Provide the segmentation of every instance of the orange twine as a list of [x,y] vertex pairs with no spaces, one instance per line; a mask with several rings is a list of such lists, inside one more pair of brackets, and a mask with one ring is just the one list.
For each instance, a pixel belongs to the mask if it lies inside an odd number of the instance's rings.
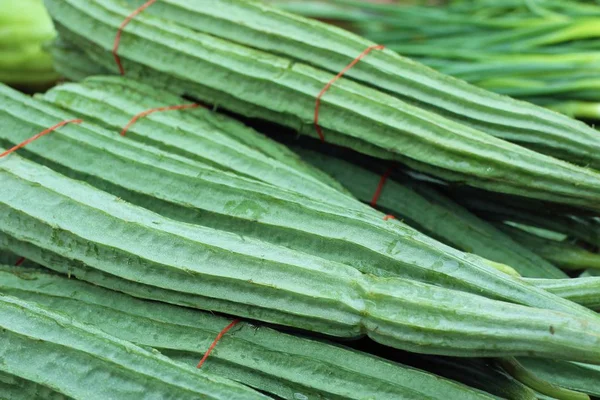
[[126,133],[131,126],[136,123],[139,119],[156,112],[160,112],[172,110],[176,110],[200,107],[202,105],[194,103],[195,104],[190,104],[171,106],[155,108],[144,111],[134,116],[124,128],[121,132],[121,136],[125,136]]
[[383,45],[372,45],[366,49],[343,69],[341,72],[337,74],[334,78],[330,80],[316,97],[316,102],[314,116],[314,125],[319,136],[321,141],[325,141],[324,135],[321,128],[319,124],[319,113],[321,101],[322,97],[325,93],[331,87],[333,83],[339,79],[350,69],[355,66],[358,62],[372,51],[376,49],[379,50],[385,49]]
[[371,201],[370,204],[372,207],[376,207],[378,201],[380,197],[385,184],[387,180],[393,171],[394,167],[389,167],[381,177],[378,185]]
[[139,14],[154,3],[157,0],[149,0],[144,4],[131,13],[121,24],[118,29],[114,42],[113,49],[112,53],[117,64],[121,75],[125,75],[125,72],[118,54],[118,50],[123,30],[128,23]]
[[32,137],[9,149],[0,154],[0,158],[4,157],[14,152],[19,149],[24,147],[30,143],[45,135],[50,133],[59,128],[65,125],[70,123],[74,123],[78,124],[84,121],[80,119],[76,119],[72,120],[66,120],[59,123],[37,134]]
[[235,319],[220,332],[219,333],[208,349],[207,351],[199,362],[197,366],[197,368],[201,368],[204,363],[217,344],[226,333],[232,328],[240,322],[240,320],[239,319]]

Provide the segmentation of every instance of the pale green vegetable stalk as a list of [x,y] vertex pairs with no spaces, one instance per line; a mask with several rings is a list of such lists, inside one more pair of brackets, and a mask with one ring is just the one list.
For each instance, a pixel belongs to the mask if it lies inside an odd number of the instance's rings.
[[49,311],[33,303],[0,294],[0,327],[2,331],[2,341],[0,341],[1,371],[40,384],[46,385],[58,392],[74,398],[97,399],[115,398],[122,399],[138,399],[145,393],[156,398],[199,399],[266,399],[267,397],[232,381],[199,372],[193,368],[109,335],[95,328],[73,321],[70,317]]
[[[340,80],[323,98],[320,119],[327,141],[350,146],[367,153],[403,161],[414,167],[450,180],[457,180],[487,189],[570,204],[595,209],[600,208],[600,175],[593,171],[577,167],[494,138],[483,132],[406,103],[393,97],[349,80]],[[174,23],[142,13],[126,27],[119,50],[127,75],[211,102],[248,116],[260,117],[295,128],[304,133],[317,136],[312,122],[317,95],[333,75],[298,63],[190,30]],[[119,25],[131,11],[112,0],[92,1],[74,0],[62,1],[46,0],[47,5],[63,38],[83,49],[94,61],[113,72],[117,70],[110,50]],[[527,116],[528,123],[545,123],[547,119]]]
[[[27,146],[21,153],[70,176],[87,181],[128,201],[178,220],[221,231],[226,230],[243,237],[251,237],[309,255],[356,268],[363,273],[386,277],[393,276],[420,280],[437,285],[535,307],[550,308],[593,316],[588,310],[532,287],[493,269],[479,257],[462,253],[438,242],[397,221],[385,221],[384,215],[355,200],[351,205],[328,204],[275,187],[206,167],[193,161],[149,147],[89,123],[69,125]],[[0,88],[2,103],[0,118],[5,129],[0,130],[0,137],[4,142],[18,143],[59,120],[72,119],[74,115],[5,88]],[[175,130],[165,125],[165,135]],[[100,108],[97,115],[104,114]],[[74,145],[79,151],[73,153]]]
[[[526,354],[595,363],[600,363],[600,325],[596,316],[581,312],[564,313],[491,300],[475,295],[398,278],[381,278],[363,274],[347,266],[249,238],[213,229],[176,222],[125,202],[82,183],[67,178],[13,154],[0,164],[0,177],[12,190],[0,193],[0,211],[8,217],[0,220],[1,245],[33,261],[42,262],[36,255],[19,246],[15,241],[25,241],[72,260],[71,264],[86,263],[94,270],[153,288],[175,292],[168,301],[178,302],[177,295],[193,298],[194,307],[212,310],[337,336],[356,337],[365,334],[380,343],[410,351],[450,355],[489,357]],[[574,311],[579,309],[565,303],[565,308]],[[554,296],[538,291],[550,301]]]
[[568,362],[547,360],[542,360],[530,358],[521,358],[520,361],[524,366],[541,378],[560,386],[589,394],[593,396],[600,396],[600,369],[596,366]]
[[[397,171],[386,181],[376,206],[382,209],[411,226],[459,250],[476,254],[485,258],[511,266],[523,276],[542,278],[566,278],[564,273],[487,222],[479,218],[423,182],[417,182]],[[328,173],[342,184],[355,196],[363,202],[371,202],[381,180],[381,176],[340,159],[298,148],[294,148],[305,160]]]
[[535,285],[559,296],[570,300],[594,310],[600,311],[600,277],[583,277],[567,279],[525,279],[529,283]]
[[600,269],[600,254],[594,253],[586,250],[574,244],[567,241],[557,241],[544,238],[504,224],[498,224],[499,229],[504,231],[516,241],[545,259],[566,270]]
[[[594,246],[600,245],[600,228],[586,217],[571,215],[568,211],[564,214],[545,207],[542,203],[537,207],[523,208],[518,204],[505,204],[500,201],[494,201],[493,196],[482,197],[477,194],[473,195],[458,189],[458,192],[450,191],[450,195],[454,200],[482,218],[494,222],[508,222],[514,225],[531,227],[539,230],[546,231],[553,237],[562,235],[580,240]],[[542,236],[549,236],[545,232]]]
[[[419,366],[442,376],[468,385],[485,391],[503,399],[528,400],[538,399],[535,392],[510,376],[497,365],[494,360],[486,359],[473,359],[455,358],[435,356],[422,356],[417,357]],[[405,355],[401,354],[393,358],[400,360],[405,359]]]
[[52,57],[43,47],[44,43],[53,39],[55,34],[52,22],[46,11],[42,0],[0,0],[0,8],[1,12],[0,21],[0,82],[31,90],[37,88],[46,87],[54,83],[59,77],[53,68]]
[[[491,397],[467,387],[425,372],[393,363],[352,350],[286,334],[268,328],[241,322],[223,338],[202,367],[202,371],[225,377],[285,399],[295,400],[302,396],[307,399],[330,398],[361,399],[367,398],[440,399],[448,396],[464,399],[491,399]],[[142,346],[149,346],[172,358],[185,361],[190,365],[196,365],[217,335],[231,320],[211,314],[181,307],[136,299],[130,296],[40,270],[0,266],[0,292],[43,305],[85,324],[100,329],[109,334]]]

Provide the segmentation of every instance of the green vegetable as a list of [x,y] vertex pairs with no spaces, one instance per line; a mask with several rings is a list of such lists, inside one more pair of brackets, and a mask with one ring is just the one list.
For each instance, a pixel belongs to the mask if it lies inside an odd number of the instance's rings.
[[[397,172],[387,181],[377,202],[377,206],[416,229],[451,246],[463,251],[476,254],[494,261],[512,266],[523,276],[531,277],[562,278],[567,276],[541,257],[521,245],[485,221],[479,218],[423,182],[419,182]],[[379,184],[381,176],[340,159],[300,149],[295,149],[304,159],[331,175],[348,189],[354,196],[365,202],[370,202]]]
[[1,371],[48,387],[73,398],[101,399],[111,398],[126,399],[139,399],[142,393],[159,398],[196,399],[200,398],[215,399],[263,399],[267,397],[234,382],[196,371],[191,367],[172,361],[165,357],[109,335],[97,329],[72,321],[69,317],[46,310],[33,303],[0,294],[0,326],[3,332],[0,344]]
[[[385,158],[399,159],[414,167],[450,180],[456,180],[487,189],[570,204],[593,209],[600,208],[600,174],[556,160],[494,138],[485,133],[406,103],[385,94],[349,80],[340,80],[324,97],[319,119],[328,142],[346,145]],[[331,78],[332,74],[191,30],[170,21],[141,13],[125,29],[119,52],[128,76],[169,88],[181,94],[186,93],[198,99],[222,105],[228,109],[249,116],[259,117],[298,129],[302,133],[317,136],[312,122],[316,96]],[[116,68],[111,51],[116,30],[132,9],[122,7],[113,0],[92,1],[74,0],[64,1],[46,0],[49,10],[63,39],[80,47],[98,64],[115,72]],[[532,124],[547,120],[527,115],[527,121]],[[567,119],[568,125],[578,123]],[[560,131],[564,133],[566,127],[561,125]],[[551,114],[564,121],[558,114]]]
[[563,388],[559,386],[551,384],[541,379],[529,371],[514,359],[500,359],[499,362],[503,369],[522,383],[551,398],[554,398],[564,400],[589,400],[589,396],[583,393],[578,392]]
[[600,396],[600,370],[597,366],[587,365],[577,363],[558,361],[542,360],[531,358],[521,358],[520,361],[523,365],[538,376],[557,385],[589,394],[595,396]]
[[[295,153],[229,117],[202,108],[193,110],[163,112],[150,115],[138,121],[127,130],[127,138],[179,155],[211,167],[248,177],[336,205],[357,205],[353,199],[349,199],[341,185],[320,171],[302,162]],[[177,96],[128,79],[112,77],[93,77],[79,84],[63,84],[52,89],[38,98],[70,110],[88,121],[95,121],[115,132],[120,132],[136,113],[163,106],[185,104],[185,100]]]
[[[546,292],[531,288],[531,292],[546,298],[546,308],[559,304],[569,314],[492,300],[475,295],[403,279],[374,277],[337,263],[227,232],[176,222],[131,205],[82,183],[67,178],[13,154],[0,164],[0,178],[12,190],[0,192],[0,212],[7,217],[0,220],[0,231],[4,233],[1,245],[36,262],[43,262],[36,255],[12,243],[11,238],[33,244],[65,258],[86,264],[103,274],[193,297],[197,307],[337,336],[356,337],[365,334],[380,343],[410,351],[436,354],[489,357],[526,354],[600,364],[600,324],[595,315],[589,315],[568,302],[562,303]],[[168,301],[177,302],[177,295]]]
[[570,101],[566,102],[560,102],[558,103],[554,102],[547,105],[547,107],[567,115],[571,117],[585,119],[600,119],[600,101],[596,102]]
[[76,47],[57,38],[47,47],[52,56],[54,61],[54,67],[61,76],[69,80],[74,81],[81,80],[90,75],[103,75],[109,72],[97,64],[89,61],[87,58],[83,57]]
[[[267,328],[241,322],[223,338],[202,367],[202,371],[225,377],[285,399],[312,398],[342,398],[353,399],[376,398],[399,398],[414,399],[451,397],[465,399],[486,399],[491,398],[482,393],[427,373],[344,348],[286,334]],[[175,359],[188,361],[188,365],[196,365],[219,332],[232,321],[212,314],[175,306],[140,300],[79,281],[43,271],[0,266],[0,292],[43,305],[85,324],[99,328],[109,334],[142,346],[150,346]]]
[[3,13],[0,17],[0,82],[30,90],[51,85],[58,79],[58,74],[53,70],[52,58],[42,45],[54,37],[55,33],[51,20],[46,11],[42,0],[0,0],[0,9]]
[[70,398],[59,393],[49,388],[31,381],[0,371],[0,398],[10,400],[69,400]]
[[7,251],[3,251],[5,252],[0,252],[0,264],[11,265],[15,265],[20,258],[20,256],[11,253]]
[[572,270],[580,270],[588,268],[600,269],[600,254],[590,252],[574,244],[564,241],[557,241],[543,238],[525,231],[502,224],[497,224],[498,227],[524,246],[563,269]]
[[[454,250],[397,221],[385,221],[382,214],[357,201],[348,206],[332,205],[307,198],[294,193],[204,167],[198,163],[145,146],[88,123],[69,125],[27,146],[21,153],[62,173],[84,180],[125,200],[155,211],[167,217],[221,231],[228,230],[241,240],[252,237],[300,252],[297,262],[306,255],[354,267],[363,273],[386,277],[393,276],[420,280],[441,286],[535,307],[550,308],[591,316],[587,310],[494,270],[478,257]],[[0,120],[5,128],[0,131],[0,139],[13,143],[18,143],[43,129],[56,123],[56,119],[72,119],[72,115],[5,88],[0,88]],[[74,145],[79,150],[73,155]]]
[[[508,375],[492,360],[482,359],[472,359],[419,355],[416,358],[416,364],[420,367],[439,375],[468,385],[485,391],[503,399],[528,400],[539,399],[532,390]],[[406,355],[402,354],[393,359],[407,359]]]
[[555,212],[551,209],[546,209],[540,204],[537,209],[526,209],[514,204],[507,205],[489,198],[484,198],[477,196],[472,196],[459,190],[455,193],[450,192],[453,199],[484,219],[495,222],[506,222],[515,223],[545,230],[556,233],[561,233],[570,237],[578,239],[594,246],[600,245],[600,229],[586,218],[568,214],[564,215]]
[[527,282],[536,286],[544,289],[559,296],[570,300],[594,310],[600,311],[600,277],[581,277],[569,279],[526,279]]
[[[498,93],[514,96],[581,118],[599,118],[598,108],[593,105],[600,100],[598,73],[600,69],[600,55],[596,41],[600,33],[597,28],[599,14],[597,6],[584,1],[556,1],[544,0],[526,1],[520,0],[499,2],[450,0],[437,7],[429,7],[420,5],[402,6],[339,0],[320,5],[309,2],[276,2],[278,7],[306,16],[331,20],[418,61],[445,73]],[[547,137],[542,138],[522,132],[500,131],[496,135],[545,152]],[[489,123],[491,131],[496,129]]]
[[[590,164],[600,168],[600,141],[589,127],[541,108],[488,92],[436,72],[390,51],[384,51],[371,54],[346,73],[348,77],[421,107],[475,127],[482,131],[582,165]],[[148,13],[194,30],[293,59],[336,74],[363,51],[373,43],[341,29],[285,13],[261,2],[244,0],[214,0],[208,8],[201,1],[177,0],[163,0],[147,9]],[[411,17],[399,18],[401,27],[412,24]],[[140,4],[138,0],[127,0],[132,10]],[[594,20],[586,24],[591,30],[598,21]],[[552,27],[544,30],[552,32]],[[590,64],[588,56],[585,61]]]

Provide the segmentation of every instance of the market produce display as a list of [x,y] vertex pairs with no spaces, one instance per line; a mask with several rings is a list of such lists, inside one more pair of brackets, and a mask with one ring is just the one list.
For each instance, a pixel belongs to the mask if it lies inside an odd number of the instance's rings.
[[581,400],[600,396],[600,133],[587,123],[592,114],[565,112],[565,101],[595,102],[595,22],[600,16],[600,4],[582,0],[567,8],[557,0],[524,1],[453,0],[437,6],[353,1],[165,0],[27,0],[32,12],[25,18],[15,1],[0,1],[0,18],[10,49],[35,49],[36,61],[23,61],[23,70],[0,71],[0,399],[436,399]]
[[537,0],[533,1],[515,0],[451,0],[442,7],[426,7],[418,4],[405,7],[350,0],[314,1],[272,1],[279,7],[299,14],[341,23],[364,36],[404,55],[430,66],[435,69],[492,91],[527,100],[557,110],[573,117],[596,120],[600,119],[600,98],[598,74],[600,70],[600,56],[598,44],[598,25],[600,14],[597,0]]

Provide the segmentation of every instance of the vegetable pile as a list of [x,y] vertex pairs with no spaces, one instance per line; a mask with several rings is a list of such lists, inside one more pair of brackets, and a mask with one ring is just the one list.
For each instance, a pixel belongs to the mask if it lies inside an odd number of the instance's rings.
[[245,0],[169,0],[44,0],[58,37],[44,45],[65,82],[32,96],[0,83],[0,256],[0,393],[8,399],[262,399],[587,399],[600,394],[600,277],[593,276],[600,268],[600,136],[588,125],[534,104],[493,93],[438,72],[340,28],[291,14],[267,3]]
[[431,7],[415,5],[403,7],[349,0],[313,1],[282,0],[274,2],[280,7],[296,13],[340,23],[370,39],[443,72],[492,91],[543,105],[577,118],[600,120],[600,81],[598,77],[600,70],[600,49],[598,45],[600,18],[599,2],[592,0],[502,0],[450,0],[444,7]]

